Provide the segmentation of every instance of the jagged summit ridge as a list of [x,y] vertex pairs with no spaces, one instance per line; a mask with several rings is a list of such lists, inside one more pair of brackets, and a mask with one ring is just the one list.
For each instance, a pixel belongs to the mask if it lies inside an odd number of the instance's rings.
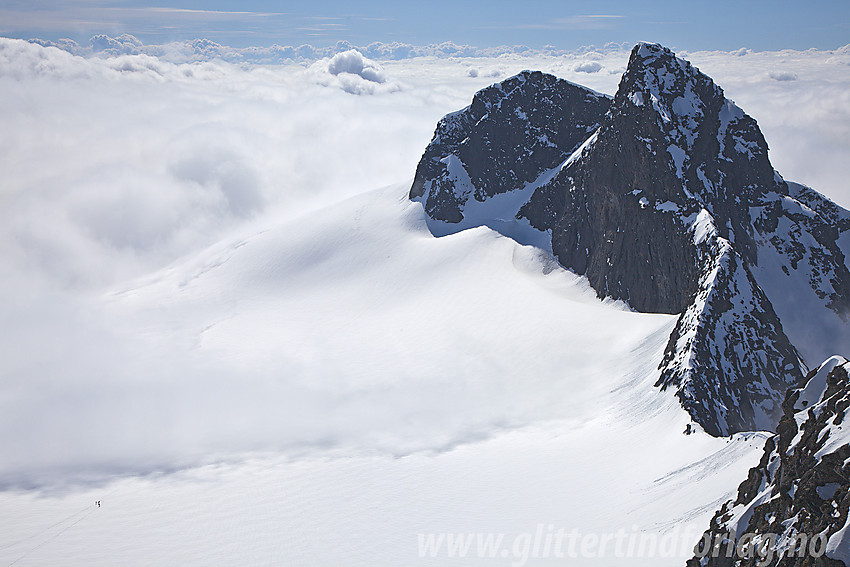
[[[611,101],[588,95],[558,98],[564,107],[533,102],[538,85],[547,102],[548,83],[514,78],[476,94],[482,108],[497,107],[497,112],[474,111],[475,104],[443,119],[456,125],[454,141],[441,133],[448,127],[441,122],[420,163],[410,197],[422,201],[431,220],[457,230],[484,224],[521,241],[516,226],[523,226],[524,243],[543,243],[562,266],[585,276],[599,296],[623,300],[637,311],[679,314],[659,371],[658,387],[672,388],[695,420],[715,436],[750,429],[772,429],[778,421],[785,390],[803,377],[804,360],[816,361],[850,343],[850,277],[841,245],[850,226],[850,214],[809,189],[787,183],[770,165],[767,145],[755,120],[737,106],[712,79],[662,45],[642,43],[634,48],[616,94]],[[573,136],[556,151],[540,152],[533,124],[566,115],[587,117],[572,127],[558,124]],[[510,175],[504,175],[506,152],[500,145],[510,146]],[[570,92],[581,93],[581,88],[568,83]],[[589,102],[603,100],[607,109]],[[540,238],[526,238],[530,230]]]
[[678,58],[668,49],[657,44],[641,43],[633,50],[627,70],[622,79],[616,102],[619,105],[649,106],[654,110],[658,125],[676,145],[678,151],[668,151],[672,159],[676,160],[679,172],[699,134],[702,118],[715,112],[716,106],[724,101],[723,91],[708,77],[701,73],[688,62]]

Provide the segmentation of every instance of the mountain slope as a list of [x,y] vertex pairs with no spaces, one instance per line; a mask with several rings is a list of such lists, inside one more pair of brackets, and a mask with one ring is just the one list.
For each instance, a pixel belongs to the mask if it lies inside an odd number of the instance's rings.
[[850,238],[850,213],[808,187],[779,179],[780,191],[766,195],[750,209],[755,229],[757,261],[751,269],[758,282],[770,297],[789,337],[808,366],[815,366],[832,354],[845,352],[850,342],[850,274],[847,269]]
[[[847,227],[847,213],[811,191],[794,193],[817,207],[817,213],[791,195],[791,187],[770,167],[766,144],[755,121],[734,104],[711,79],[667,49],[653,43],[636,45],[618,90],[599,126],[570,156],[541,175],[537,164],[518,177],[536,180],[514,190],[514,226],[527,223],[529,229],[519,237],[549,249],[560,264],[586,277],[599,296],[624,300],[637,311],[681,314],[660,368],[659,387],[675,389],[683,405],[700,425],[715,436],[750,429],[772,429],[779,419],[784,391],[802,377],[800,353],[786,332],[782,316],[794,321],[794,333],[807,360],[832,354],[824,350],[850,336],[845,309],[850,299],[850,278],[839,242]],[[466,165],[440,137],[440,126],[422,161],[449,160],[462,179]],[[466,190],[445,177],[440,184],[432,184],[428,197],[436,202]],[[823,345],[804,338],[817,332],[820,318],[828,319],[833,339]],[[498,160],[487,145],[474,145],[474,131],[464,143],[481,148],[475,164]],[[507,227],[504,210],[499,218],[476,220],[493,228]],[[418,188],[427,184],[419,174],[409,196],[419,199]],[[527,161],[520,156],[510,168],[522,171]],[[510,99],[500,101],[501,112],[509,114]],[[534,112],[525,107],[521,113],[533,120]],[[513,228],[502,232],[516,238],[519,231]],[[526,234],[537,230],[537,241]]]
[[[232,397],[215,426],[186,423],[181,430],[214,453],[227,449],[226,424],[247,412],[263,435],[253,434],[246,450],[322,446],[379,446],[395,454],[462,444],[495,429],[519,427],[545,419],[582,419],[597,414],[597,398],[639,377],[650,381],[675,318],[667,315],[633,313],[613,302],[601,303],[580,277],[563,270],[531,246],[522,246],[484,227],[437,239],[431,238],[420,206],[406,200],[398,187],[362,195],[319,211],[219,245],[194,258],[157,273],[109,297],[105,311],[156,340],[151,351],[170,354],[178,346],[213,365],[213,372],[187,364],[195,357],[179,356],[175,372],[190,382],[203,375],[205,397],[190,402],[201,409]],[[162,402],[162,412],[183,421],[181,395]],[[649,339],[653,345],[645,359],[635,355]]]
[[850,400],[850,362],[838,356],[831,358],[810,374],[804,387],[791,390],[784,404],[785,413],[776,435],[768,439],[760,464],[750,470],[747,480],[740,485],[736,499],[726,502],[714,517],[703,539],[712,543],[699,549],[699,556],[689,561],[688,565],[709,567],[732,565],[732,559],[745,555],[747,541],[741,538],[760,538],[760,553],[751,552],[751,557],[737,565],[843,565],[850,561],[850,516],[847,511],[850,503],[850,431],[845,426]]

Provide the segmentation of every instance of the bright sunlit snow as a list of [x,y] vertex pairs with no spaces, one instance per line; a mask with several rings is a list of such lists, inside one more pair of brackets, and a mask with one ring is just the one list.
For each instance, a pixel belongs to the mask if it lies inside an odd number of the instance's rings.
[[[615,92],[628,52],[616,50],[560,57],[430,58],[377,62],[351,51],[307,65],[241,66],[215,61],[176,63],[146,55],[86,59],[24,42],[0,39],[0,204],[0,361],[0,561],[14,565],[221,564],[402,565],[469,564],[443,551],[424,558],[418,534],[504,533],[507,553],[486,564],[512,564],[524,555],[510,546],[524,533],[542,529],[669,534],[690,526],[694,543],[719,504],[729,497],[761,454],[762,434],[740,435],[730,440],[683,434],[689,418],[671,394],[653,387],[674,316],[630,313],[622,304],[599,301],[583,279],[558,267],[546,254],[480,227],[436,238],[429,232],[421,205],[406,198],[416,164],[442,115],[466,106],[476,90],[525,68],[544,70],[607,94]],[[771,145],[773,164],[787,178],[806,183],[845,206],[850,204],[844,168],[850,145],[850,52],[688,53],[758,122]],[[682,565],[689,549],[645,563]],[[597,564],[637,564],[608,552]],[[528,564],[562,564],[564,559],[537,557]],[[796,81],[776,80],[776,72],[795,73]]]

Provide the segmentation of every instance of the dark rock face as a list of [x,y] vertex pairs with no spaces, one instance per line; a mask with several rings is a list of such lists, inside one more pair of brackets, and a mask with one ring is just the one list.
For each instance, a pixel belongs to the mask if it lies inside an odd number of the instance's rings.
[[[767,155],[767,146],[754,120],[725,98],[722,91],[712,80],[662,46],[642,44],[634,49],[611,108],[593,144],[546,187],[539,188],[522,212],[536,228],[553,230],[553,251],[562,264],[586,275],[600,295],[625,300],[638,311],[673,313],[684,312],[697,288],[699,259],[694,241],[687,234],[694,224],[686,219],[705,210],[717,235],[731,242],[749,265],[756,259],[748,206],[760,195],[778,188]],[[636,245],[631,241],[636,234],[642,238]]]
[[[617,130],[603,128],[592,144],[548,184],[538,189],[520,212],[537,230],[551,230],[553,253],[562,265],[586,276],[600,296],[626,300],[637,311],[677,313],[685,309],[696,287],[696,248],[686,235],[686,230],[674,215],[660,214],[645,204],[644,187],[661,193],[674,182],[668,172],[658,170],[655,159],[645,148],[623,143]],[[651,203],[667,202],[663,199]]]
[[[838,558],[850,558],[850,533],[844,534],[850,506],[850,438],[842,429],[850,402],[850,363],[840,357],[833,357],[810,374],[806,386],[790,391],[783,405],[784,415],[777,429],[778,433],[767,441],[762,459],[739,487],[736,499],[726,502],[713,518],[702,540],[711,543],[711,552],[702,546],[697,556],[688,562],[690,567],[743,565],[778,566],[844,565]],[[741,558],[738,549],[744,534],[755,534],[768,544],[761,554],[754,553],[748,558]],[[821,534],[818,542],[813,541],[817,534]]]
[[[635,46],[613,102],[548,76],[525,73],[479,93],[469,108],[443,118],[419,165],[410,196],[423,202],[430,219],[456,224],[459,229],[484,224],[499,231],[508,217],[543,234],[559,264],[585,276],[599,296],[624,300],[636,311],[680,314],[660,368],[659,388],[674,388],[684,408],[712,435],[726,435],[742,430],[773,429],[779,419],[785,391],[802,377],[800,356],[821,361],[833,347],[850,343],[850,277],[839,241],[850,228],[850,214],[808,188],[785,182],[773,169],[767,157],[767,145],[754,119],[737,107],[711,79],[661,45],[641,44]],[[538,133],[557,116],[563,119],[555,129],[564,135]],[[510,201],[510,206],[487,209],[477,203]],[[551,146],[541,140],[560,140]]]
[[463,210],[470,198],[482,202],[492,196],[520,189],[536,179],[542,172],[559,164],[597,128],[610,103],[608,98],[593,91],[540,72],[525,71],[502,82],[479,91],[468,108],[444,117],[438,124],[434,136],[418,166],[410,194],[410,199],[421,199],[431,219],[458,224],[464,217]]

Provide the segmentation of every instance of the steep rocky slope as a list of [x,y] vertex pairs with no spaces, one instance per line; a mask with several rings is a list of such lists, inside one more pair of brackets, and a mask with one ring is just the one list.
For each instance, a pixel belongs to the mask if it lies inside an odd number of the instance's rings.
[[850,401],[850,362],[838,356],[831,358],[810,374],[804,387],[791,390],[784,403],[784,415],[778,427],[778,433],[767,441],[763,457],[739,488],[737,498],[726,502],[713,518],[693,559],[687,563],[691,566],[768,565],[798,566],[809,565],[842,565],[850,559],[850,515],[850,429],[845,422]]

